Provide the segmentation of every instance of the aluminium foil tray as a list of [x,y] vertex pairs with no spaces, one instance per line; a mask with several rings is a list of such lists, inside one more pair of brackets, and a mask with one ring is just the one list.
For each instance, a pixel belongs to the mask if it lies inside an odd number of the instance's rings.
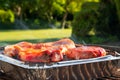
[[[29,63],[23,62],[19,60],[0,54],[0,73],[3,75],[3,74],[6,75],[1,77],[3,78],[5,78],[7,77],[13,80],[96,80],[100,78],[100,80],[105,80],[106,77],[112,80],[116,79],[114,80],[120,79],[120,48],[116,46],[97,45],[96,45],[110,50],[110,53],[114,53],[115,55],[108,54],[107,56],[95,58],[87,59],[75,60],[63,61],[52,63]],[[1,48],[1,52],[2,54],[2,49]]]

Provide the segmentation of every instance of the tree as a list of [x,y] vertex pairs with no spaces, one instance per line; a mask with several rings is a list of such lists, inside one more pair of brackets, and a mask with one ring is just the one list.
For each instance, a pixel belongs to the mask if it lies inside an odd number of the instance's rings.
[[117,14],[119,18],[119,26],[120,24],[120,0],[114,0],[116,5],[117,13]]
[[98,10],[97,12],[99,3],[97,2],[84,2],[81,7],[81,10],[77,13],[76,13],[73,21],[72,30],[72,36],[74,36],[78,38],[80,37],[84,37],[90,34],[88,33],[93,29],[95,28],[97,22]]
[[[66,19],[68,15],[68,13],[73,13],[77,11],[77,9],[79,9],[80,8],[80,5],[81,3],[80,2],[81,0],[78,1],[78,0],[66,0],[64,5],[64,15],[63,15],[63,18],[61,22],[61,27],[63,29],[65,28],[65,24],[66,24]],[[73,5],[72,3],[74,3]],[[72,8],[73,6],[74,8]],[[76,9],[76,8],[78,8]]]
[[83,3],[81,11],[75,16],[73,23],[72,35],[76,35],[74,36],[79,38],[79,36],[85,37],[88,33],[90,30],[94,30],[95,34],[96,35],[100,35],[106,37],[111,36],[115,36],[119,38],[120,38],[120,31],[119,33],[120,27],[120,4],[119,6],[120,2],[119,4],[120,1],[118,0],[119,1],[115,0],[100,0],[95,7],[95,9],[93,5],[94,4],[87,6],[89,7],[85,6],[88,4]]
[[96,28],[97,32],[98,32],[102,35],[106,36],[111,35],[116,36],[120,35],[119,33],[119,29],[120,29],[118,22],[119,24],[118,17],[117,11],[118,12],[116,7],[115,0],[100,0],[99,15],[97,23],[97,27]]
[[61,28],[63,28],[64,30],[66,22],[68,15],[69,14],[75,15],[73,14],[81,9],[79,9],[80,7],[80,5],[82,0],[57,0],[55,1],[54,1],[53,5],[53,9],[54,13],[57,13],[57,16],[61,17],[59,16],[62,15],[61,24]]

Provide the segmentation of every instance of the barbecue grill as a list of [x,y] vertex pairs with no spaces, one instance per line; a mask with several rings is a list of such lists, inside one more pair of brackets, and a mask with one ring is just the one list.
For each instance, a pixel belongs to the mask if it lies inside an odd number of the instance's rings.
[[[120,80],[120,47],[116,46],[97,45],[93,45],[95,46],[99,46],[105,48],[108,53],[109,54],[103,57],[93,58],[89,59],[73,60],[67,60],[59,62],[53,63],[35,63],[23,62],[19,60],[9,57],[6,56],[2,54],[2,52],[4,49],[4,47],[0,47],[0,80]],[[79,46],[79,44],[75,45],[78,46]]]

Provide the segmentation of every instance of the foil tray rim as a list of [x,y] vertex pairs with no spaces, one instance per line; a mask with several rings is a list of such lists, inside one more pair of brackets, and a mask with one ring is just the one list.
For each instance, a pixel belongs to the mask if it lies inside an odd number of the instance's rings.
[[26,63],[22,61],[15,59],[12,58],[4,55],[2,54],[0,54],[0,59],[1,61],[6,62],[13,65],[27,69],[46,69],[51,68],[62,67],[75,65],[84,64],[92,63],[99,62],[108,61],[112,60],[116,60],[120,59],[120,56],[116,57],[111,55],[107,55],[102,57],[92,58],[88,59],[74,60],[64,61],[56,62],[50,65],[45,64],[41,65],[38,64],[40,63],[33,64],[35,65],[31,65],[28,63]]

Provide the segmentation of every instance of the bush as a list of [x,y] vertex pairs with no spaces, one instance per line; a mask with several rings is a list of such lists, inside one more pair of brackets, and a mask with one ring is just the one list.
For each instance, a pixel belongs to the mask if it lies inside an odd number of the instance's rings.
[[[98,4],[99,3],[93,2],[87,2],[83,4],[82,7],[81,11],[76,14],[73,22],[73,27],[72,34],[76,36],[76,37],[79,36],[83,36],[81,37],[88,35],[90,34],[88,34],[90,31],[91,30],[95,27],[97,19],[97,10],[98,6],[97,8]],[[88,7],[91,6],[93,7]]]
[[96,31],[100,34],[106,36],[110,35],[117,36],[115,35],[120,36],[119,29],[120,31],[120,28],[118,24],[119,24],[118,18],[117,11],[114,1],[115,0],[101,0],[99,8],[99,14],[100,14],[98,18],[98,20],[96,26]]
[[4,11],[6,10],[0,10],[0,22],[4,23],[11,22],[11,23],[14,22],[14,13],[10,10]]
[[14,29],[13,25],[14,27],[14,20],[15,20],[13,12],[10,10],[4,11],[6,10],[0,10],[0,29]]
[[91,2],[84,3],[82,6],[82,10],[76,14],[76,15],[73,22],[73,26],[72,35],[77,38],[79,39],[79,37],[87,37],[85,36],[90,34],[88,33],[92,30],[93,30],[96,36],[101,36],[107,38],[109,36],[115,36],[119,38],[120,38],[120,34],[119,29],[120,31],[120,25],[118,17],[117,12],[116,6],[114,0],[100,0],[100,2],[99,3]]

